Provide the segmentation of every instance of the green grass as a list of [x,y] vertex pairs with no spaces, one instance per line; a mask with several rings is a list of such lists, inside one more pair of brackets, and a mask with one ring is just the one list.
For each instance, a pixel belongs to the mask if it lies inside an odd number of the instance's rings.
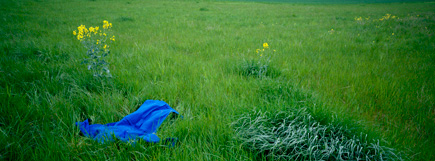
[[393,149],[379,145],[379,140],[367,140],[363,133],[360,136],[352,134],[352,132],[342,126],[338,126],[330,124],[324,125],[319,124],[306,110],[306,108],[289,108],[287,111],[271,115],[272,114],[253,111],[253,113],[242,117],[235,122],[236,130],[238,136],[242,143],[242,146],[253,151],[259,156],[258,160],[265,158],[276,160],[402,160],[400,153],[398,153]]
[[[0,133],[0,159],[11,160],[39,159],[44,160],[137,159],[172,160],[243,160],[266,159],[262,154],[244,147],[244,141],[240,140],[232,123],[254,111],[268,112],[272,115],[302,106],[319,125],[338,127],[350,132],[345,137],[359,137],[361,133],[368,134],[366,140],[387,140],[380,142],[380,146],[391,147],[403,152],[411,160],[435,160],[435,107],[435,79],[434,30],[435,26],[434,3],[348,4],[322,4],[270,3],[207,1],[156,1],[124,0],[120,1],[84,0],[64,1],[0,1],[0,4]],[[179,141],[175,148],[141,142],[133,146],[118,141],[102,144],[81,136],[74,123],[90,117],[94,122],[103,124],[120,120],[124,116],[134,111],[147,99],[163,100],[185,117],[163,127],[157,132],[161,138],[177,137]],[[108,57],[113,78],[100,80],[93,77],[81,62],[85,56],[85,50],[71,33],[80,25],[93,26],[101,24],[104,19],[113,23],[113,32],[117,38]],[[246,74],[244,62],[255,61],[258,57],[255,52],[265,41],[276,51],[271,60],[269,73],[264,79]],[[388,13],[400,18],[395,20],[375,21]],[[368,21],[358,22],[353,18],[360,17],[371,17]]]
[[[401,3],[420,2],[433,2],[430,0],[229,0],[232,1],[251,2],[270,3],[289,3],[308,4],[352,4],[371,3]],[[225,1],[223,0],[217,0],[220,1]]]

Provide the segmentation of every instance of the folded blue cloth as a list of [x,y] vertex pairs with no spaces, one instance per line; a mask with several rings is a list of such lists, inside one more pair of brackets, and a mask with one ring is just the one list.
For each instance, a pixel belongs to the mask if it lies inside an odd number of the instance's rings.
[[99,124],[94,124],[90,125],[88,120],[81,122],[76,122],[76,126],[78,126],[80,130],[84,135],[100,142],[109,141],[113,140],[113,136],[125,142],[138,139],[140,138],[148,142],[159,142],[160,138],[155,134],[157,130],[162,123],[171,112],[178,114],[180,114],[173,109],[166,103],[162,101],[154,100],[147,100],[141,105],[139,109],[132,113],[126,116],[121,120],[117,122],[109,123],[105,125]]

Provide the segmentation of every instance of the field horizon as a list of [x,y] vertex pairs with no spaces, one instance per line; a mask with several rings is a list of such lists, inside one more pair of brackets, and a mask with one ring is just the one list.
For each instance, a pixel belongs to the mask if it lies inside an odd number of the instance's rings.
[[[173,160],[353,160],[361,159],[383,160],[434,160],[435,138],[435,39],[435,1],[391,1],[387,0],[345,1],[331,0],[322,4],[315,0],[309,1],[278,0],[268,1],[246,0],[222,1],[164,0],[160,1],[124,0],[117,1],[107,0],[22,0],[0,2],[0,77],[0,159],[9,160],[92,160],[124,159]],[[161,138],[175,137],[179,140],[174,148],[139,141],[133,146],[118,140],[102,144],[81,135],[74,123],[90,118],[95,123],[104,124],[117,121],[136,110],[146,100],[163,100],[180,113],[184,118],[165,122],[156,134]],[[104,19],[113,24],[110,33],[115,36],[109,48],[94,49],[111,52],[104,58],[113,77],[95,77],[83,61],[89,52],[73,33],[81,25],[102,27]]]
[[300,0],[216,0],[218,1],[239,2],[245,2],[266,3],[281,3],[302,4],[378,4],[403,3],[434,3],[434,1],[432,0],[304,0],[306,1]]

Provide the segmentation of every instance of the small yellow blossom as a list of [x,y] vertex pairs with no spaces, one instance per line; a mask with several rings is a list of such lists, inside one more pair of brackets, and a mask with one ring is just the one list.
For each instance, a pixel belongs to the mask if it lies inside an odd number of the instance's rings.
[[256,53],[259,53],[260,49],[256,49]]
[[103,23],[103,29],[110,29],[112,27],[112,23],[110,23],[106,20],[104,20]]
[[391,34],[394,36],[394,33]]
[[355,17],[354,19],[357,21],[362,21],[362,17]]
[[391,14],[386,14],[386,15],[382,17],[386,20],[388,20],[390,18]]
[[73,35],[77,35],[76,31],[73,31]]
[[[265,48],[269,48],[269,47],[268,43],[263,43],[263,47]],[[263,50],[264,50],[264,49],[263,48]]]
[[332,34],[335,32],[334,29],[330,29],[332,30],[328,31],[331,35]]

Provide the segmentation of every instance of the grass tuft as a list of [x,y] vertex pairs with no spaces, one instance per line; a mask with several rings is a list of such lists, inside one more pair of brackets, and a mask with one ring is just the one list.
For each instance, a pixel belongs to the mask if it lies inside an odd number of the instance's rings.
[[206,8],[203,7],[198,10],[202,11],[209,11],[209,9],[207,8]]
[[391,148],[381,145],[379,140],[368,140],[366,135],[361,134],[358,136],[341,126],[329,124],[323,125],[316,121],[309,113],[306,108],[292,108],[287,111],[274,114],[266,112],[256,111],[244,115],[239,119],[233,123],[237,134],[237,139],[242,143],[241,145],[257,154],[259,158],[265,157],[269,159],[278,160],[403,160],[400,154]]
[[281,72],[277,69],[270,66],[269,65],[264,68],[265,67],[257,63],[257,61],[253,60],[249,60],[251,61],[244,61],[241,66],[237,69],[238,73],[244,76],[250,76],[259,78],[264,77],[276,78],[277,77],[281,75]]

